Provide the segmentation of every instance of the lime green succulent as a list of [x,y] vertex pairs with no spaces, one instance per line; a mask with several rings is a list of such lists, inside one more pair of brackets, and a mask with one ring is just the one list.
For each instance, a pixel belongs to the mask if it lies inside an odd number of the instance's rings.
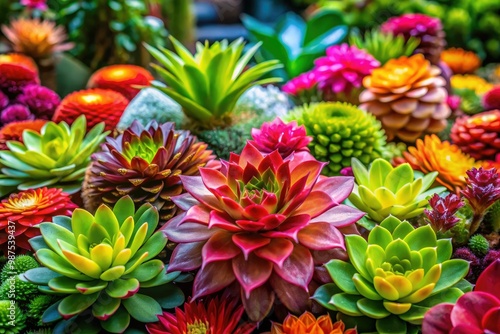
[[0,300],[0,333],[5,334],[15,334],[22,333],[26,326],[26,317],[24,313],[20,309],[14,301],[8,300]]
[[170,37],[177,54],[164,48],[157,49],[147,45],[147,48],[152,55],[164,67],[153,65],[167,85],[167,87],[157,84],[153,86],[159,89],[182,106],[183,110],[188,117],[204,127],[209,128],[229,122],[225,117],[230,116],[239,98],[250,88],[257,85],[278,82],[279,78],[274,78],[259,79],[264,75],[281,67],[278,60],[269,60],[245,70],[249,62],[260,46],[260,43],[251,48],[243,54],[245,44],[241,38],[229,44],[227,40],[216,42],[209,47],[208,41],[204,44],[198,43],[196,47],[197,52],[194,56],[180,43],[175,38]]
[[431,188],[437,175],[437,172],[429,173],[422,177],[418,177],[407,162],[394,168],[388,161],[381,159],[376,159],[367,170],[358,159],[352,158],[352,168],[355,178],[356,183],[349,199],[353,206],[367,213],[369,219],[375,222],[381,222],[390,215],[392,215],[402,220],[412,218],[422,214],[428,203],[428,197],[435,193],[439,194],[446,189],[442,187]]
[[299,125],[304,125],[308,135],[313,136],[313,140],[309,145],[312,155],[320,161],[329,161],[328,165],[323,169],[323,174],[329,175],[339,175],[342,168],[351,166],[351,158],[355,157],[367,164],[382,156],[385,144],[385,135],[380,122],[372,115],[349,103],[337,102],[325,102],[321,103],[314,103],[296,108],[285,118],[289,121],[296,120]]
[[348,317],[354,317],[362,329],[364,320],[360,317],[375,319],[375,330],[381,333],[409,333],[416,332],[416,327],[422,323],[424,315],[431,307],[439,303],[448,302],[453,303],[465,292],[472,288],[463,278],[469,270],[469,262],[459,259],[450,259],[453,250],[450,238],[437,240],[435,232],[429,225],[415,228],[407,222],[390,216],[370,232],[367,241],[359,235],[346,235],[346,247],[351,263],[340,260],[332,260],[325,266],[334,283],[322,286],[316,292],[313,298],[329,309],[337,311]]
[[87,133],[86,117],[82,115],[70,126],[64,122],[57,124],[53,122],[46,123],[40,133],[27,129],[23,133],[23,143],[12,141],[7,142],[8,150],[0,151],[0,164],[1,168],[0,179],[0,198],[16,190],[24,190],[40,188],[44,186],[62,188],[64,192],[72,194],[77,192],[80,188],[92,153],[97,149],[109,132],[103,132],[105,123],[100,123]]
[[162,308],[172,308],[184,302],[183,292],[170,282],[179,277],[180,272],[166,273],[166,267],[161,260],[153,258],[163,250],[167,242],[161,231],[155,232],[159,218],[158,211],[150,204],[145,204],[134,212],[134,201],[129,197],[124,197],[117,202],[113,210],[104,204],[97,209],[95,216],[82,209],[76,209],[71,217],[57,216],[53,218],[53,223],[40,223],[41,236],[30,239],[31,246],[36,252],[36,257],[44,267],[32,269],[23,274],[23,278],[39,285],[39,289],[50,294],[64,295],[63,299],[50,306],[43,315],[42,320],[48,324],[65,318],[60,326],[68,328],[74,322],[79,323],[78,316],[88,308],[100,324],[85,329],[85,333],[99,333],[100,327],[109,333],[122,333],[129,325],[131,318],[144,323],[157,322],[157,315],[162,314]]

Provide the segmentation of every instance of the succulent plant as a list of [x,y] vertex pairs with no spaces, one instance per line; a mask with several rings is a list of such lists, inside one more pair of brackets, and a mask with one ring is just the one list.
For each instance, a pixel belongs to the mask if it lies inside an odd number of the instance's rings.
[[59,123],[49,122],[44,125],[40,133],[29,130],[23,132],[23,144],[15,141],[7,142],[8,151],[0,151],[0,163],[3,167],[0,176],[0,198],[17,189],[22,190],[34,189],[46,186],[62,188],[65,193],[73,194],[80,189],[87,166],[90,161],[90,156],[104,139],[109,132],[103,132],[104,124],[98,124],[86,134],[86,118],[80,115],[70,127],[64,122]]
[[311,313],[307,311],[298,317],[294,315],[290,314],[285,318],[282,324],[273,322],[271,329],[271,334],[293,334],[297,333],[310,334],[357,334],[356,329],[349,329],[345,330],[345,324],[340,320],[334,323],[329,315],[323,315],[317,318]]
[[432,308],[425,316],[422,328],[423,333],[443,334],[452,333],[496,333],[500,332],[500,323],[498,320],[498,316],[500,308],[500,287],[498,279],[498,275],[500,275],[500,260],[496,260],[486,268],[482,274],[478,278],[474,291],[468,292],[460,297],[455,304],[449,303],[442,303]]
[[438,194],[434,194],[429,200],[429,204],[432,210],[425,209],[424,212],[428,222],[437,234],[439,232],[444,233],[452,228],[462,220],[456,216],[458,210],[465,205],[461,198],[455,194],[451,193],[442,198]]
[[124,111],[129,104],[129,100],[121,94],[113,90],[96,88],[77,91],[66,96],[61,102],[55,112],[52,119],[56,122],[64,121],[71,125],[81,114],[87,117],[88,126],[90,127],[102,122],[105,124],[105,129],[111,131],[116,127]]
[[451,49],[444,50],[441,54],[441,60],[451,69],[454,74],[472,74],[479,68],[481,64],[481,60],[477,54],[471,51],[467,51],[461,48],[449,48]]
[[420,43],[419,39],[412,36],[407,41],[403,36],[399,35],[394,36],[392,33],[382,33],[379,29],[374,29],[370,31],[366,31],[363,38],[359,32],[353,33],[350,36],[349,40],[351,45],[355,45],[360,49],[365,50],[383,65],[392,59],[398,58],[402,56],[410,56]]
[[334,283],[323,286],[316,291],[314,298],[327,308],[355,318],[362,327],[364,317],[375,319],[376,332],[385,333],[404,333],[415,332],[413,326],[421,324],[425,313],[434,305],[444,302],[455,302],[463,293],[459,287],[465,289],[467,285],[463,278],[469,270],[469,262],[458,259],[450,259],[452,252],[451,239],[437,239],[431,227],[427,225],[415,229],[407,222],[391,216],[387,218],[370,232],[367,241],[359,235],[346,235],[346,247],[351,263],[334,259],[325,265]]
[[0,275],[0,281],[4,281],[11,276],[21,274],[30,269],[36,268],[40,267],[38,263],[32,256],[28,255],[19,255],[14,258],[14,260],[10,262],[2,268]]
[[39,84],[40,82],[37,65],[35,63],[31,58],[21,54],[11,53],[13,54],[4,54],[0,55],[0,90],[8,96],[15,96],[21,92],[23,87],[29,84]]
[[475,255],[479,256],[483,256],[487,254],[489,250],[489,243],[487,239],[483,236],[481,234],[477,234],[472,236],[469,240],[468,246]]
[[47,121],[38,119],[37,120],[29,121],[12,122],[4,126],[0,129],[0,150],[8,150],[6,143],[9,141],[15,141],[23,143],[22,135],[25,130],[31,130],[39,133]]
[[170,198],[184,192],[179,175],[198,175],[198,169],[213,161],[214,157],[207,148],[205,143],[200,142],[187,131],[176,131],[173,123],[158,124],[154,121],[144,127],[136,121],[132,125],[116,138],[108,137],[101,150],[92,156],[93,161],[86,174],[82,195],[87,210],[94,212],[101,203],[113,204],[123,196],[128,195],[139,205],[144,202],[149,202],[159,210],[162,223],[174,216],[178,210]]
[[313,140],[309,145],[312,154],[320,161],[330,161],[323,170],[323,174],[330,175],[339,175],[342,168],[351,166],[351,158],[355,157],[367,164],[382,156],[385,143],[385,137],[380,123],[371,115],[351,104],[338,102],[328,103],[309,104],[295,109],[285,118],[289,120],[296,120],[299,125],[304,125],[308,135],[312,136]]
[[278,82],[279,78],[258,79],[269,72],[280,67],[278,60],[272,60],[264,62],[243,72],[248,63],[260,46],[259,43],[243,54],[244,46],[243,39],[239,39],[229,44],[227,40],[208,45],[208,40],[205,44],[197,43],[197,51],[194,56],[180,43],[175,38],[170,37],[177,55],[172,51],[164,49],[159,50],[149,46],[147,48],[163,67],[154,66],[161,78],[166,82],[167,86],[159,85],[152,85],[162,91],[182,106],[186,115],[200,126],[210,129],[218,125],[225,125],[231,122],[231,115],[239,98],[250,88],[259,84]]
[[408,163],[402,164],[394,168],[390,163],[385,160],[380,158],[375,160],[368,169],[357,159],[353,157],[352,162],[352,167],[356,182],[353,191],[349,197],[349,200],[354,206],[368,214],[368,218],[379,223],[391,215],[401,220],[412,218],[422,214],[428,203],[427,197],[435,193],[440,193],[446,189],[442,187],[431,188],[437,175],[437,172],[430,173],[422,177],[415,177],[414,172]]
[[194,299],[225,289],[236,298],[240,298],[251,321],[260,321],[270,312],[276,297],[286,307],[294,312],[303,312],[309,301],[308,286],[312,279],[315,264],[319,265],[343,248],[343,233],[356,233],[355,222],[364,215],[359,210],[340,204],[351,192],[354,180],[350,177],[337,177],[319,178],[324,163],[315,160],[306,152],[297,153],[293,157],[284,160],[277,151],[267,154],[260,153],[252,144],[247,144],[240,155],[232,154],[229,161],[222,161],[221,171],[200,167],[200,176],[180,176],[187,193],[173,198],[174,203],[187,212],[172,219],[162,228],[171,241],[178,243],[172,255],[169,270],[189,271],[201,267],[196,276],[193,288]]
[[482,104],[485,110],[490,111],[488,110],[500,109],[500,85],[495,85],[493,88],[483,95],[482,100]]
[[114,90],[120,93],[128,99],[131,100],[138,94],[143,87],[150,86],[150,82],[154,80],[154,78],[148,70],[140,66],[127,64],[121,64],[117,65],[106,66],[93,73],[87,84],[87,88],[97,88]]
[[[61,327],[70,326],[72,320],[87,309],[91,310],[93,317],[99,320],[102,329],[112,333],[122,333],[129,325],[131,317],[140,322],[155,322],[162,311],[162,307],[170,308],[181,304],[184,300],[182,292],[171,283],[180,273],[166,274],[166,268],[162,261],[154,258],[165,246],[167,241],[159,230],[155,233],[159,218],[157,210],[149,204],[145,204],[136,211],[131,197],[122,197],[112,209],[105,205],[100,206],[94,216],[82,209],[75,210],[72,217],[59,216],[53,217],[53,223],[40,223],[41,235],[30,240],[37,258],[44,267],[32,269],[23,274],[23,278],[39,285],[41,290],[49,293],[62,295],[64,298],[51,306],[45,311],[42,320],[48,323],[63,319]],[[98,333],[101,328],[97,327],[85,333]]]
[[[0,332],[3,334],[21,334],[26,327],[26,323],[25,321],[26,317],[25,315],[16,304],[16,303],[9,300],[0,300]],[[13,317],[9,316],[13,313]]]
[[484,219],[486,224],[487,224],[492,227],[493,231],[500,231],[500,201],[496,201],[489,209]]
[[39,326],[43,326],[42,316],[46,309],[52,304],[54,300],[54,296],[43,294],[39,294],[32,299],[29,303],[27,307],[27,315],[31,322]]
[[452,113],[447,103],[447,92],[445,88],[446,82],[444,78],[440,76],[441,70],[437,67],[430,64],[422,55],[418,54],[408,58],[403,56],[397,59],[392,59],[383,66],[372,71],[371,75],[364,77],[363,84],[366,90],[362,92],[359,98],[361,103],[360,108],[368,111],[376,116],[381,121],[389,141],[398,138],[407,142],[413,142],[424,132],[438,133],[447,126],[446,118]]
[[34,298],[35,296],[39,294],[38,288],[35,284],[21,280],[18,276],[11,276],[0,285],[0,300],[13,300],[17,303],[24,303],[28,302]]

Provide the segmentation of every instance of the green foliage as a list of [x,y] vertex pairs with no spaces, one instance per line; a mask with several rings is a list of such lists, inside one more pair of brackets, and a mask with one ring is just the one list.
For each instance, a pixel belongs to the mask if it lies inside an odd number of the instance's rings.
[[481,257],[485,255],[489,250],[489,243],[485,237],[479,234],[476,234],[469,239],[469,241],[468,245],[472,252],[476,255]]
[[419,39],[412,37],[406,42],[403,36],[394,36],[391,34],[385,34],[376,29],[373,29],[364,33],[364,39],[359,32],[355,32],[350,35],[349,41],[351,45],[355,45],[360,49],[364,49],[383,65],[388,61],[403,56],[410,56],[420,43]]
[[[166,273],[166,266],[159,260],[153,258],[163,250],[167,241],[161,230],[156,232],[159,218],[158,211],[150,204],[144,204],[135,212],[133,200],[129,196],[121,198],[112,209],[105,205],[100,206],[94,216],[82,209],[76,209],[71,217],[58,216],[53,218],[53,223],[40,223],[41,236],[33,237],[30,242],[40,263],[46,267],[32,269],[23,274],[23,278],[38,285],[41,290],[49,294],[60,294],[64,298],[47,308],[42,317],[43,322],[52,323],[63,319],[70,319],[55,325],[67,329],[77,317],[89,308],[103,330],[113,333],[121,333],[127,329],[132,318],[142,323],[155,322],[163,307],[172,308],[184,302],[184,296],[181,290],[171,283],[180,276],[180,272]],[[88,329],[88,333],[96,333],[100,330],[97,322],[93,322]]]
[[28,255],[19,255],[14,258],[14,261],[7,263],[2,269],[0,276],[0,280],[1,282],[5,281],[8,277],[26,272],[27,270],[39,267],[38,263],[32,256]]
[[481,97],[477,95],[475,91],[471,89],[466,88],[464,89],[453,89],[453,93],[461,97],[460,108],[465,114],[473,115],[481,112],[485,110],[482,105]]
[[[26,326],[26,317],[24,314],[16,304],[15,302],[8,300],[0,300],[0,333],[5,334],[14,334],[23,333],[23,330]],[[14,309],[14,323],[10,317],[11,311],[10,309]]]
[[41,294],[35,297],[31,300],[27,306],[26,311],[27,317],[28,315],[29,320],[37,326],[43,326],[42,320],[42,316],[46,309],[52,304],[54,300],[53,296]]
[[367,164],[382,156],[385,144],[385,135],[380,122],[372,115],[351,104],[339,102],[329,102],[327,103],[315,103],[296,108],[285,118],[289,121],[295,120],[306,128],[307,134],[313,136],[313,140],[309,145],[311,152],[316,159],[329,162],[322,171],[327,175],[338,175],[342,168],[351,166],[351,158],[355,157]]
[[171,37],[176,53],[163,48],[157,49],[147,45],[149,51],[163,67],[155,65],[157,72],[168,86],[158,85],[154,86],[159,89],[182,106],[185,113],[189,118],[205,128],[214,128],[218,124],[227,124],[233,110],[239,98],[250,88],[256,85],[277,82],[280,78],[259,79],[271,71],[281,67],[276,59],[261,63],[244,71],[247,65],[260,46],[259,43],[244,53],[244,44],[243,39],[239,39],[229,44],[227,40],[217,42],[210,46],[207,41],[205,44],[197,43],[197,51],[194,56],[181,44],[175,38]]
[[392,215],[402,220],[412,218],[422,214],[428,202],[428,197],[434,194],[443,192],[446,188],[442,187],[431,188],[432,185],[437,175],[437,172],[430,173],[422,177],[415,177],[415,173],[408,163],[404,163],[394,168],[387,160],[379,159],[375,160],[368,170],[358,159],[352,158],[352,167],[356,182],[354,189],[349,197],[349,201],[357,208],[367,213],[370,219],[376,222],[380,222]]
[[0,164],[3,168],[0,177],[0,198],[16,190],[23,190],[34,189],[46,186],[61,188],[66,192],[72,194],[80,190],[85,173],[90,160],[90,156],[98,147],[110,131],[104,132],[104,123],[100,123],[87,133],[87,129],[85,116],[81,115],[71,126],[64,122],[57,124],[53,122],[46,123],[40,133],[30,130],[23,131],[23,143],[8,140],[7,145],[10,150],[0,151]]
[[23,303],[30,301],[32,299],[39,293],[37,285],[20,279],[19,276],[11,276],[10,278],[4,281],[0,286],[0,300],[15,300],[16,302]]
[[278,22],[275,27],[271,27],[246,14],[242,18],[243,23],[249,32],[251,37],[254,41],[262,43],[262,49],[259,55],[259,59],[278,59],[284,66],[284,70],[279,74],[284,80],[288,80],[297,76],[313,68],[314,60],[323,55],[328,47],[342,42],[348,33],[348,28],[341,12],[333,10],[321,10],[306,22],[297,14],[290,12],[284,15]]
[[[382,333],[407,333],[411,325],[420,325],[426,312],[434,305],[445,302],[453,303],[464,293],[460,288],[469,286],[462,280],[470,268],[467,261],[455,259],[450,260],[453,248],[450,239],[437,240],[434,231],[427,225],[416,229],[407,222],[390,216],[372,230],[367,241],[359,235],[346,235],[346,247],[351,263],[340,260],[333,260],[326,264],[326,268],[334,283],[319,287],[313,298],[329,309],[349,316],[374,318],[376,330]],[[363,319],[357,322],[364,323]]]
[[484,223],[489,226],[491,226],[492,230],[497,232],[500,231],[500,201],[496,201],[488,210],[486,215],[484,219]]

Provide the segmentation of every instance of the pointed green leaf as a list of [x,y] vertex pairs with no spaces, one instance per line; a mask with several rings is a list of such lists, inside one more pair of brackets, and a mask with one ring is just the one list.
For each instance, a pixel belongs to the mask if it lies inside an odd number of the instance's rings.
[[155,322],[158,320],[157,316],[162,314],[162,309],[158,302],[151,297],[144,295],[140,294],[136,294],[129,298],[122,301],[123,305],[132,317],[138,321],[145,323],[151,322]]
[[99,293],[87,295],[79,294],[73,294],[67,297],[65,297],[59,305],[58,308],[59,313],[66,319],[82,312],[92,305],[98,299]]

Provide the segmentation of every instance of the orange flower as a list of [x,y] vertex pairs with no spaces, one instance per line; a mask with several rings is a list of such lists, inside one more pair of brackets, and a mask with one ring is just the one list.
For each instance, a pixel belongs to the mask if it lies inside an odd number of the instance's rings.
[[25,121],[13,122],[6,125],[0,129],[0,150],[9,150],[5,143],[8,141],[14,141],[23,142],[22,135],[25,130],[32,130],[38,132],[40,132],[43,126],[47,121],[45,120],[29,120]]
[[447,141],[442,141],[435,135],[425,136],[424,140],[418,139],[416,143],[416,147],[409,147],[407,152],[403,152],[405,159],[409,162],[413,169],[418,170],[424,173],[439,172],[436,181],[451,191],[457,193],[466,186],[466,172],[473,167],[479,167],[478,163],[468,155],[462,152],[458,146],[454,145]]
[[84,114],[87,119],[87,128],[90,129],[97,124],[104,121],[106,125],[105,130],[113,130],[119,122],[120,118],[128,104],[129,100],[119,93],[111,90],[97,88],[78,91],[70,94],[62,100],[53,117],[53,121],[58,123],[64,121],[70,125],[78,116]]
[[13,49],[17,52],[23,53],[36,59],[44,58],[50,56],[54,53],[68,50],[73,47],[73,43],[63,43],[67,37],[63,27],[61,26],[56,26],[55,22],[48,21],[37,18],[21,18],[11,21],[10,26],[3,25],[1,29],[7,39],[12,43]]
[[[8,254],[5,252],[9,235],[13,234],[16,238],[16,247],[27,250],[32,249],[27,240],[35,236],[40,235],[40,230],[34,226],[43,222],[51,222],[53,217],[59,215],[64,215],[69,216],[77,206],[70,199],[69,195],[65,193],[60,189],[50,189],[46,188],[33,189],[10,195],[10,197],[1,201],[0,206],[0,244],[4,249],[4,255]],[[9,222],[15,222],[14,226]]]
[[292,315],[288,315],[282,324],[273,323],[271,331],[271,334],[344,334],[353,334],[357,333],[356,329],[345,330],[345,325],[341,320],[333,323],[329,315],[323,315],[316,319],[310,312],[305,312],[299,317]]
[[441,53],[441,60],[447,64],[453,72],[455,74],[470,74],[475,72],[479,68],[481,64],[481,60],[476,53],[459,48],[451,48],[446,50]]
[[402,57],[391,60],[381,67],[372,71],[372,73],[364,78],[363,84],[366,89],[360,96],[361,108],[373,113],[382,123],[389,141],[397,137],[405,141],[412,142],[421,135],[424,131],[434,133],[443,130],[446,126],[446,118],[452,113],[446,102],[447,94],[445,87],[446,82],[440,75],[440,69],[430,64],[420,53],[411,57]]
[[88,88],[97,88],[110,89],[119,92],[129,99],[133,99],[139,92],[141,88],[137,86],[150,86],[150,81],[155,80],[149,71],[142,67],[134,65],[124,65],[113,65],[105,67],[95,72],[91,77],[87,85]]
[[6,93],[10,93],[15,94],[19,93],[24,86],[31,83],[35,83],[39,84],[40,82],[38,75],[38,70],[34,61],[29,57],[19,54],[12,53],[10,54],[4,54],[0,55],[0,89]]

